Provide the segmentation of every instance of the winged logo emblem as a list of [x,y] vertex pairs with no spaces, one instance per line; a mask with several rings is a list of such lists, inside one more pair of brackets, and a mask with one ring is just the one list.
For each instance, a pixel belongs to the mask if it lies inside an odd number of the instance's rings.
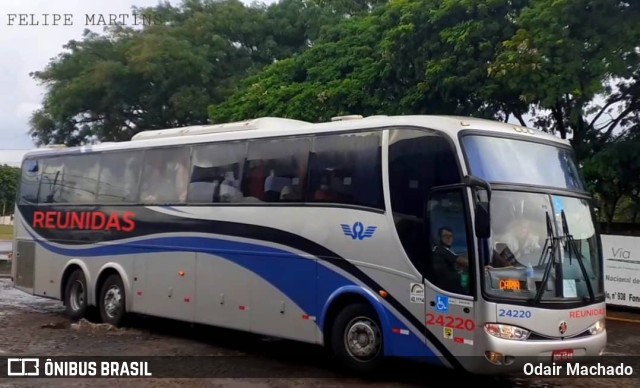
[[345,224],[341,224],[342,229],[344,234],[350,237],[354,240],[362,240],[366,238],[372,237],[375,232],[377,228],[376,226],[369,226],[365,228],[362,222],[355,222],[352,226]]

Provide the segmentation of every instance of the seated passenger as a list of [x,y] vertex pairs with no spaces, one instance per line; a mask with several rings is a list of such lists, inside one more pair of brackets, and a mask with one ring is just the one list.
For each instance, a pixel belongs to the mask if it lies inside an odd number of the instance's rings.
[[330,189],[327,177],[322,177],[319,189],[314,193],[314,199],[318,201],[335,201],[339,199]]
[[439,287],[445,290],[458,293],[468,293],[468,258],[457,254],[451,250],[454,239],[452,228],[444,227],[439,229],[439,243],[434,248],[432,252],[432,267],[434,272],[433,281]]
[[289,202],[298,201],[301,199],[300,196],[297,186],[293,187],[288,185],[283,187],[280,193],[280,200],[284,202]]
[[286,177],[278,176],[272,168],[268,177],[266,177],[264,187],[264,197],[267,202],[277,202],[280,198],[282,189],[286,186],[291,185],[291,179]]

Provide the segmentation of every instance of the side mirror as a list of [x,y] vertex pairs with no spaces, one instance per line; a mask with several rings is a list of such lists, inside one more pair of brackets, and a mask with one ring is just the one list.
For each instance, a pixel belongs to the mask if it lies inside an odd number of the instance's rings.
[[475,233],[477,238],[486,239],[491,236],[491,228],[490,205],[489,197],[487,191],[483,189],[478,189],[476,191],[475,225]]
[[490,200],[491,201],[491,185],[486,181],[477,177],[468,175],[464,177],[463,182],[467,185],[473,187],[476,198],[475,219],[475,231],[476,237],[485,239],[490,237],[491,233]]

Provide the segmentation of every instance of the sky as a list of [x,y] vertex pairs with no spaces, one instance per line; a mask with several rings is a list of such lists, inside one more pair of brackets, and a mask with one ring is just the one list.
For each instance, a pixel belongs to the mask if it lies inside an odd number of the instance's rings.
[[[132,7],[146,7],[160,4],[158,0],[0,0],[0,161],[0,165],[4,163],[13,164],[18,163],[24,151],[35,147],[28,135],[29,126],[28,121],[32,112],[41,107],[45,89],[29,76],[30,72],[44,70],[49,61],[64,51],[63,47],[69,40],[82,38],[82,32],[86,29],[101,33],[105,26],[94,26],[86,24],[86,15],[101,14],[108,18],[108,14],[132,14]],[[161,1],[176,6],[183,2],[180,0]],[[29,15],[21,26],[20,14],[32,14],[34,19]],[[52,25],[54,14],[61,15],[57,25]],[[134,21],[130,18],[129,25],[133,25]],[[275,0],[265,0],[269,4]]]
[[[23,155],[21,151],[35,147],[28,135],[29,126],[28,121],[32,112],[40,107],[45,91],[28,73],[35,71],[44,70],[49,61],[63,51],[63,47],[69,40],[82,38],[82,33],[86,28],[102,33],[104,26],[86,25],[86,14],[132,14],[131,6],[154,6],[158,4],[158,0],[7,0],[0,0],[0,51],[2,58],[0,65],[0,164],[13,163]],[[34,20],[29,16],[21,25],[20,14],[33,14]],[[52,25],[54,14],[61,15],[57,25]],[[170,0],[171,5],[179,5],[180,1]]]

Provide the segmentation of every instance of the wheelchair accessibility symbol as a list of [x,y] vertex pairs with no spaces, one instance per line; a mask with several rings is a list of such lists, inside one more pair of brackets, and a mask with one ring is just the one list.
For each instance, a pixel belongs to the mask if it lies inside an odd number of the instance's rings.
[[436,295],[435,311],[439,312],[446,313],[448,312],[448,297],[441,295]]

